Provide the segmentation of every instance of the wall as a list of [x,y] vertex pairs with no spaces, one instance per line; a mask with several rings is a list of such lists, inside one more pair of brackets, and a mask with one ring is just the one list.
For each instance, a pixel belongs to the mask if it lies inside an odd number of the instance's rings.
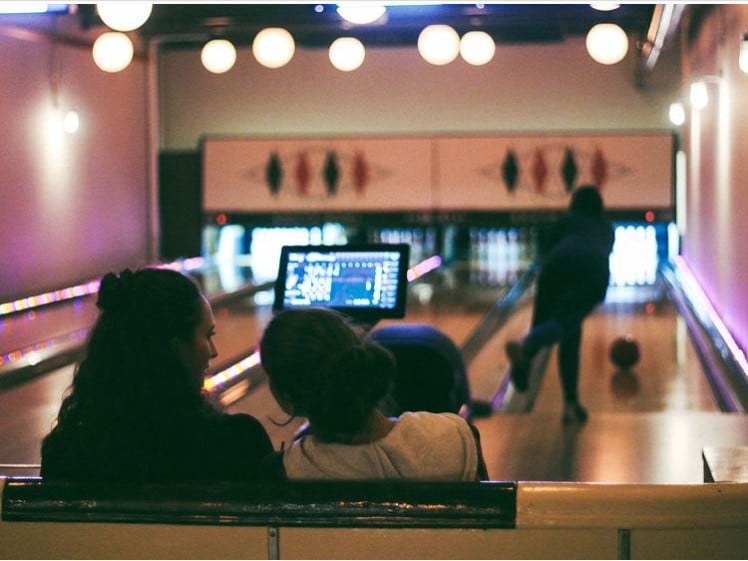
[[415,48],[368,48],[364,64],[351,74],[335,70],[328,61],[326,49],[299,49],[289,64],[279,69],[264,69],[255,61],[249,48],[239,48],[236,66],[226,74],[214,75],[202,68],[198,50],[165,50],[160,57],[161,147],[170,150],[197,148],[202,134],[275,135],[408,134],[591,131],[669,129],[666,109],[678,85],[677,50],[662,57],[645,90],[635,87],[635,47],[621,63],[607,67],[594,62],[585,51],[584,38],[570,38],[563,42],[537,45],[499,45],[494,60],[482,67],[472,67],[460,59],[440,68],[423,62]]
[[[90,46],[93,38],[84,36],[71,16],[4,16],[0,22],[0,100],[0,120],[3,124],[0,146],[0,302],[95,278],[106,272],[146,261],[149,235],[148,154],[146,130],[146,64],[142,59],[134,61],[125,71],[114,75],[100,71],[93,62]],[[52,106],[55,86],[60,109],[76,108],[80,116],[80,129],[76,134],[50,133],[46,114]],[[17,33],[20,26],[41,33]],[[53,42],[50,37],[55,34],[62,39]]]
[[[748,94],[748,75],[741,72],[738,65],[739,43],[748,26],[748,5],[719,5],[705,15],[700,26],[694,20],[692,38],[684,37],[683,92],[693,80],[703,75],[720,76],[719,82],[710,82],[709,89],[712,98],[707,108],[691,113],[682,133],[688,158],[688,212],[682,253],[718,313],[744,350],[748,344],[748,293],[745,289],[744,279],[748,278],[748,264],[745,240],[748,235],[748,197],[744,194],[748,172],[748,105],[745,101]],[[684,34],[688,34],[688,26],[684,26]]]

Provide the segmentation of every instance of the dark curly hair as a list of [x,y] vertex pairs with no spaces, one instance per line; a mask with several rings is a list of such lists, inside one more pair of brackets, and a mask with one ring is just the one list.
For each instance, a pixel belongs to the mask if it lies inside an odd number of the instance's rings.
[[186,276],[168,269],[145,268],[136,271],[124,270],[120,274],[108,273],[101,279],[97,303],[100,313],[88,339],[85,355],[77,366],[71,386],[67,390],[54,427],[42,444],[42,464],[48,451],[59,453],[58,442],[65,442],[65,454],[72,462],[102,475],[118,472],[148,470],[148,463],[159,454],[163,444],[189,428],[191,420],[208,408],[201,391],[173,348],[173,338],[188,339],[200,322],[202,294],[196,284]]
[[267,325],[260,343],[261,363],[269,378],[271,390],[290,414],[307,417],[313,433],[321,440],[348,443],[364,427],[380,401],[386,394],[394,377],[395,363],[392,354],[385,348],[368,338],[343,315],[329,309],[311,308],[302,310],[288,310],[278,313]]

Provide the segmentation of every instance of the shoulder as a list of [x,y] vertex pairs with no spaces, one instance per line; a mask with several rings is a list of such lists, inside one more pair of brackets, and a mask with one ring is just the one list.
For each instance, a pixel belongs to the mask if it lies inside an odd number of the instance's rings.
[[471,434],[469,425],[465,419],[458,415],[453,413],[438,413],[419,411],[417,412],[405,412],[398,419],[396,425],[396,429],[401,431],[422,432],[427,433],[434,436],[441,435],[446,432],[458,432],[467,435]]
[[245,445],[250,442],[260,449],[266,449],[269,453],[273,449],[271,441],[266,431],[260,422],[254,417],[248,414],[242,413],[228,414],[224,413],[220,413],[211,417],[208,424],[209,429],[215,438],[219,439],[232,439],[237,440],[237,445]]

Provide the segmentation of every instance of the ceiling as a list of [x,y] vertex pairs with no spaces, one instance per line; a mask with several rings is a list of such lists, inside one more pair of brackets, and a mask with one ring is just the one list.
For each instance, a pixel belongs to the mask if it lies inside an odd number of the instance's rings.
[[[291,32],[298,46],[304,48],[326,48],[334,39],[344,35],[357,37],[368,46],[391,47],[416,45],[419,32],[428,24],[439,23],[449,24],[460,34],[476,29],[488,32],[497,43],[542,43],[562,41],[568,37],[585,35],[593,24],[605,22],[617,23],[636,41],[645,39],[655,12],[655,4],[622,4],[617,10],[604,12],[592,9],[588,4],[549,3],[545,4],[523,3],[447,4],[389,5],[385,22],[359,26],[347,25],[335,11],[336,4],[284,3],[277,2],[272,4],[241,3],[225,4],[213,3],[155,4],[149,20],[136,32],[146,40],[157,40],[168,48],[189,48],[219,35],[239,45],[248,45],[262,28],[270,26],[284,27]],[[101,25],[93,4],[81,4],[79,10],[82,26],[89,29]]]

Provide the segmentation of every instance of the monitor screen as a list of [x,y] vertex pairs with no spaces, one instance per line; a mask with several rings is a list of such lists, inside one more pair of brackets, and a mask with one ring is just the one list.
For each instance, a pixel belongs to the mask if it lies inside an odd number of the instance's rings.
[[309,307],[327,307],[335,309],[357,319],[374,320],[382,318],[402,318],[405,313],[409,248],[408,244],[370,244],[353,246],[284,246],[281,251],[278,276],[276,280],[274,310]]

